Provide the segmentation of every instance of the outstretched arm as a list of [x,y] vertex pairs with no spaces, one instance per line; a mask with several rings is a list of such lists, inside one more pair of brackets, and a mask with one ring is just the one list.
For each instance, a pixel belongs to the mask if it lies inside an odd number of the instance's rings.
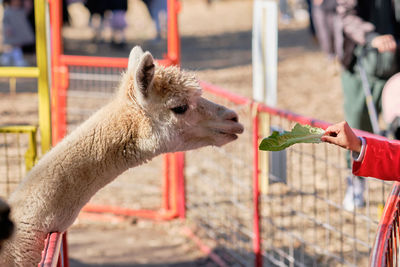
[[369,137],[363,137],[365,144],[363,145],[362,139],[356,135],[346,122],[341,122],[327,128],[325,134],[321,139],[322,141],[334,144],[357,153],[361,153],[360,157],[354,161],[352,170],[354,175],[374,177],[379,179],[388,180],[400,181],[400,142],[396,141],[383,140]]

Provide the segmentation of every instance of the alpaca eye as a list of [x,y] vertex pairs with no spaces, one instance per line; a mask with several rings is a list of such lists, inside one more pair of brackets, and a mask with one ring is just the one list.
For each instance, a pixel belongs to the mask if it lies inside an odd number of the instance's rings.
[[184,104],[186,105],[178,106],[170,109],[176,114],[184,114],[188,109],[189,108],[187,104]]

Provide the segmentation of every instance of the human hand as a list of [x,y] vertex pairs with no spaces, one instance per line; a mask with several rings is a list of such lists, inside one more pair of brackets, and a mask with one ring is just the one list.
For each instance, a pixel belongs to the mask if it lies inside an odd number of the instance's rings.
[[343,121],[343,122],[338,123],[327,128],[324,135],[321,137],[321,141],[337,145],[346,149],[360,153],[362,144],[361,141],[355,134],[347,123],[347,122]]
[[381,35],[374,38],[371,42],[372,47],[377,48],[380,53],[385,52],[393,52],[396,50],[397,46],[396,40],[394,39],[393,35],[387,34],[385,35]]

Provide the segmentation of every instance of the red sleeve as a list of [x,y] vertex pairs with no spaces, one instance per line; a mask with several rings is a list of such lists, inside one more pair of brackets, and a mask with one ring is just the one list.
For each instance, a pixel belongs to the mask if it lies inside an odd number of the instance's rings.
[[400,181],[400,141],[393,141],[377,139],[370,137],[366,138],[366,149],[365,153],[364,158],[361,162],[353,162],[353,174],[358,176],[373,177],[384,180]]

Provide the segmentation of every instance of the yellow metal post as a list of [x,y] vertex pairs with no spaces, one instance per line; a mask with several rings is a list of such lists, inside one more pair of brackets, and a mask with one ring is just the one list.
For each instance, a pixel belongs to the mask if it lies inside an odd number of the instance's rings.
[[34,0],[35,14],[36,43],[36,50],[37,66],[39,70],[38,85],[39,109],[39,121],[41,141],[41,146],[42,154],[48,151],[51,147],[51,125],[50,100],[48,62],[47,56],[46,19],[46,8],[47,2],[44,0]]
[[39,125],[41,140],[41,149],[43,154],[49,150],[51,146],[51,124],[49,78],[49,68],[47,52],[47,41],[46,34],[47,25],[46,20],[47,14],[46,12],[47,0],[34,0],[35,16],[36,46],[37,67],[0,67],[0,77],[13,77],[36,78],[38,79],[38,86],[39,108],[38,114],[39,116]]

